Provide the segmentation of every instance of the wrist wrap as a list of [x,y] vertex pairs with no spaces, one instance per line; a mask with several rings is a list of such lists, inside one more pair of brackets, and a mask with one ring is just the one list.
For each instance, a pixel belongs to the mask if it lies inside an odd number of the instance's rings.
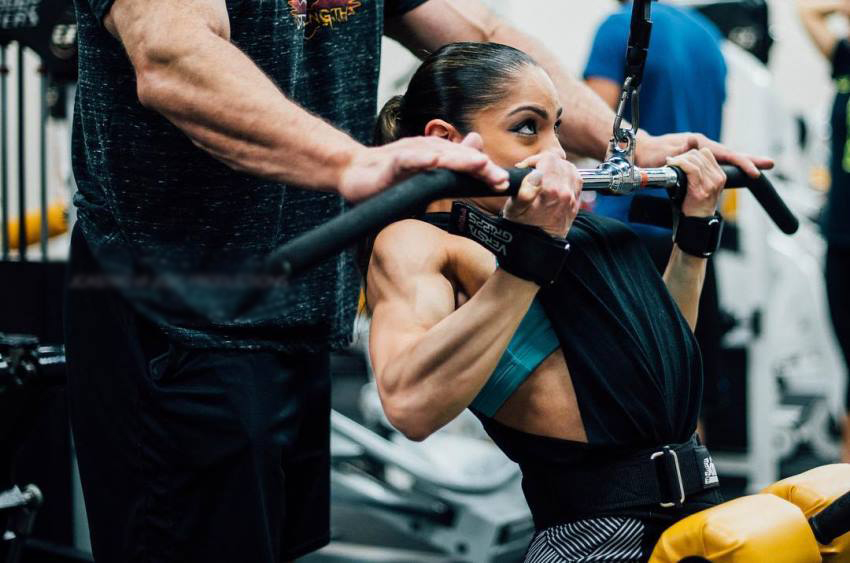
[[720,245],[723,229],[723,217],[718,213],[711,217],[689,217],[680,213],[674,236],[674,242],[682,251],[690,255],[701,258],[708,258],[716,252]]
[[497,258],[500,268],[513,275],[536,283],[541,286],[551,285],[557,279],[569,253],[570,246],[568,241],[550,236],[540,228],[518,223],[502,218],[489,215],[468,204],[461,202],[455,202],[452,207],[449,226],[449,233],[471,239],[491,251]]

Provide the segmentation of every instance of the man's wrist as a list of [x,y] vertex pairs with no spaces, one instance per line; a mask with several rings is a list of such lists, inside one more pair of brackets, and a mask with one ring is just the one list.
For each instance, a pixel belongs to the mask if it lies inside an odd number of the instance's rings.
[[[635,159],[635,164],[639,166],[644,166],[644,161],[643,157],[644,151],[644,145],[652,139],[652,135],[640,128],[636,136]],[[624,122],[624,126],[631,126]]]
[[353,163],[359,158],[367,152],[369,148],[350,139],[350,142],[340,144],[330,150],[328,154],[327,169],[331,172],[330,177],[330,184],[324,187],[330,190],[338,192],[342,196],[347,199],[356,194],[349,194],[345,193],[350,181],[347,175]]

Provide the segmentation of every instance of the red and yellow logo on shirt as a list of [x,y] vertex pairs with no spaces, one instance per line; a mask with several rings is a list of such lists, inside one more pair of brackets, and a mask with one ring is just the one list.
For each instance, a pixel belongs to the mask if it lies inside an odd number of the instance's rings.
[[362,2],[358,0],[289,0],[292,15],[299,29],[304,31],[305,38],[310,39],[316,35],[320,29],[326,28],[333,29],[337,26],[344,24],[362,7]]

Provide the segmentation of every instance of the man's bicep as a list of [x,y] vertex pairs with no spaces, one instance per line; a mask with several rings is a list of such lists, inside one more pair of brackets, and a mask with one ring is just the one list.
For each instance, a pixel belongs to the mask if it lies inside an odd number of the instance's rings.
[[589,77],[586,81],[587,85],[601,98],[605,101],[608,106],[616,111],[621,91],[621,84],[610,79],[602,77]]
[[[230,23],[225,0],[90,0],[97,16],[101,18],[107,30],[122,42],[132,57],[134,51],[140,44],[149,44],[169,38],[176,40],[190,39],[193,33],[210,31],[226,39],[230,37]],[[103,10],[103,14],[97,13],[98,9]]]
[[421,57],[422,51],[431,52],[449,43],[461,41],[487,41],[500,22],[498,16],[478,0],[430,0],[397,18],[387,19],[385,34],[401,43],[415,54]]

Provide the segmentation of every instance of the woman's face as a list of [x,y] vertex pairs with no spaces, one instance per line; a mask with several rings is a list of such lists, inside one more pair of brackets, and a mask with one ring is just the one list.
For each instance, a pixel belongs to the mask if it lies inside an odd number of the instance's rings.
[[[501,101],[472,115],[470,119],[471,130],[481,135],[484,145],[484,151],[494,163],[507,169],[514,167],[527,158],[548,150],[555,150],[565,157],[558,135],[563,110],[556,90],[548,74],[541,68],[535,65],[527,65],[517,72]],[[504,206],[507,199],[503,196],[472,199],[476,205],[497,215]],[[455,131],[449,138],[459,143],[463,137]]]
[[500,102],[474,114],[470,120],[471,129],[480,134],[484,142],[484,152],[497,164],[505,168],[512,168],[527,158],[547,150],[556,150],[563,154],[558,134],[561,121],[562,109],[557,92],[548,74],[541,68],[535,65],[527,65],[518,72],[511,86]]

